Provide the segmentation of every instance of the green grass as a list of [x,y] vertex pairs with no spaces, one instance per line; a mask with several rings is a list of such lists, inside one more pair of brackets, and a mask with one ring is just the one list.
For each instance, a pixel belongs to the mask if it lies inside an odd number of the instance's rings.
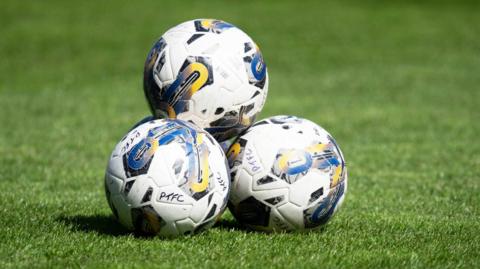
[[[209,267],[400,268],[474,268],[480,265],[480,5],[472,1],[339,1],[290,1],[214,1],[191,3],[184,1],[107,1],[9,1],[0,1],[0,268],[37,267]],[[262,117],[280,114],[292,114],[308,118],[320,124],[333,134],[343,149],[349,166],[349,189],[344,206],[322,232],[301,234],[271,234],[253,233],[237,228],[230,213],[225,214],[220,225],[199,235],[171,240],[138,238],[126,232],[114,222],[103,193],[103,174],[110,151],[131,125],[148,113],[141,86],[144,57],[155,39],[170,26],[195,17],[221,18],[240,26],[258,42],[267,62],[271,81],[269,95]]]

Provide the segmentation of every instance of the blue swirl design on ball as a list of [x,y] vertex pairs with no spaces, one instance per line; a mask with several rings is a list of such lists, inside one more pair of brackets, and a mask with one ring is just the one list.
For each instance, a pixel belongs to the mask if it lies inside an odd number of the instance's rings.
[[264,79],[266,74],[266,66],[264,62],[263,58],[260,52],[258,50],[257,52],[254,56],[251,63],[251,70],[254,77],[257,81],[260,81]]

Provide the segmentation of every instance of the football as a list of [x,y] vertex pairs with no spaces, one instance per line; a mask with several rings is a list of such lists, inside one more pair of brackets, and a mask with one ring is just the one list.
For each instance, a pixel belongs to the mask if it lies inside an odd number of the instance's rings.
[[107,200],[116,219],[127,228],[142,234],[172,237],[201,231],[213,225],[223,212],[227,204],[230,182],[227,163],[223,151],[215,140],[210,134],[191,124],[180,120],[170,119],[160,119],[156,120],[145,121],[132,129],[115,147],[108,163],[105,176],[105,189]]
[[168,30],[155,43],[148,54],[144,68],[144,92],[153,115],[159,118],[176,118],[194,123],[200,127],[205,129],[221,142],[237,135],[253,123],[257,114],[261,111],[266,100],[268,89],[268,75],[266,66],[259,48],[255,42],[241,30],[233,25],[223,21],[211,19],[197,19],[182,23]]
[[314,229],[320,227],[330,219],[342,203],[345,196],[347,185],[347,171],[343,155],[339,147],[331,135],[318,125],[310,121],[292,116],[276,116],[257,122],[246,133],[238,137],[228,150],[227,157],[231,170],[232,188],[229,201],[229,209],[238,221],[249,228],[270,232],[275,231],[298,231]]

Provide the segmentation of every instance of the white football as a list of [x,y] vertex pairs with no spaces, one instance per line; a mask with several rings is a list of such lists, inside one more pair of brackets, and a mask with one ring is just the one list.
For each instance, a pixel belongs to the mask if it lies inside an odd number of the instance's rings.
[[238,221],[250,228],[265,231],[286,231],[314,229],[326,223],[333,215],[343,201],[347,186],[347,171],[343,154],[332,136],[321,127],[310,121],[292,116],[276,116],[257,122],[246,133],[238,137],[229,150],[227,156],[231,170],[232,187],[229,203],[229,209]]
[[196,19],[179,24],[165,32],[153,46],[146,59],[144,71],[144,89],[145,95],[154,116],[176,118],[192,122],[211,133],[219,141],[224,141],[237,135],[253,123],[257,114],[261,111],[266,100],[268,89],[268,78],[267,69],[261,53],[255,42],[240,29],[226,22],[212,19]]
[[126,228],[144,234],[171,237],[197,232],[212,226],[225,209],[228,198],[230,182],[225,156],[222,149],[211,135],[192,124],[178,120],[161,119],[143,122],[133,129],[118,143],[112,153],[106,170],[105,181],[106,197],[114,215]]

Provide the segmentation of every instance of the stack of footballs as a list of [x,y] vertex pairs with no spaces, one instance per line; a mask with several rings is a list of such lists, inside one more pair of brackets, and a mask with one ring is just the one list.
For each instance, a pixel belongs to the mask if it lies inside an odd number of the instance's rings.
[[313,122],[293,116],[275,116],[253,123],[266,102],[269,80],[266,66],[259,48],[248,35],[233,25],[220,20],[197,19],[182,23],[168,30],[154,45],[147,57],[144,70],[144,92],[153,115],[139,122],[122,138],[111,154],[105,176],[105,189],[108,202],[115,217],[125,227],[141,234],[171,237],[195,233],[213,226],[228,206],[232,214],[242,227],[269,232],[315,229],[326,223],[340,206],[344,198],[347,185],[347,172],[343,155],[337,144],[330,134]]

